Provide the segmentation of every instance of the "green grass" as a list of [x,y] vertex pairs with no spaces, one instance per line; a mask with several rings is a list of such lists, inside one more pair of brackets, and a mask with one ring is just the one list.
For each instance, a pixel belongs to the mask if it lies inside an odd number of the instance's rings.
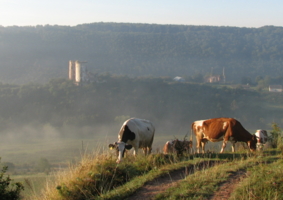
[[[261,167],[262,163],[269,163],[276,162],[279,158],[278,153],[281,152],[272,150],[256,154],[245,154],[241,153],[231,154],[233,153],[222,154],[213,158],[208,156],[196,157],[192,160],[188,157],[178,158],[174,156],[159,154],[153,154],[147,157],[141,155],[136,158],[132,156],[128,156],[121,164],[115,164],[116,156],[109,154],[100,155],[96,154],[84,157],[79,165],[72,166],[68,169],[56,175],[53,180],[48,182],[48,185],[43,188],[45,192],[41,195],[34,196],[30,199],[37,200],[62,200],[99,199],[124,199],[130,196],[147,182],[152,180],[164,174],[168,174],[170,171],[190,166],[193,166],[204,161],[221,160],[226,162],[213,167],[207,167],[188,176],[176,185],[165,192],[156,196],[155,199],[206,199],[214,193],[218,188],[220,183],[228,179],[230,175],[240,170],[249,170],[256,166]],[[241,198],[237,195],[236,199]]]
[[[262,158],[257,157],[254,157],[243,160],[235,160],[231,162],[226,163],[217,165],[211,168],[201,171],[195,172],[194,174],[187,176],[185,180],[181,181],[173,187],[172,187],[165,192],[161,194],[156,195],[154,199],[158,200],[163,199],[206,199],[213,195],[214,192],[218,190],[219,184],[228,179],[229,176],[239,170],[246,170],[256,165],[261,162],[262,162]],[[247,188],[243,188],[238,194],[240,194],[234,198],[237,199],[241,199],[245,195],[241,192]],[[259,194],[256,199],[262,199]],[[261,190],[259,190],[258,193],[261,194]],[[247,199],[252,199],[250,198],[244,198]]]
[[[104,198],[107,198],[106,193],[126,184],[127,190],[121,189],[125,192],[123,195],[127,196],[130,191],[134,191],[135,188],[139,188],[142,184],[139,184],[149,178],[143,178],[143,175],[150,173],[148,177],[154,177],[153,173],[162,173],[162,170],[157,169],[170,164],[171,168],[175,168],[174,163],[178,163],[179,161],[176,157],[161,154],[157,154],[146,157],[141,155],[136,158],[132,156],[128,156],[122,163],[116,165],[116,156],[114,157],[110,155],[95,155],[91,158],[84,158],[81,163],[81,164],[72,168],[64,175],[60,175],[50,189],[47,189],[47,193],[41,197],[36,198],[39,199],[57,200],[66,199],[70,200],[91,199],[105,195]],[[118,193],[119,197],[110,195],[110,199],[120,199],[122,194]],[[134,179],[139,182],[131,182]],[[133,184],[131,186],[127,185],[127,183]]]
[[217,185],[228,178],[231,173],[243,168],[247,167],[247,164],[251,164],[250,158],[249,160],[235,161],[228,163],[216,165],[216,166],[202,171],[198,171],[191,175],[190,175],[173,187],[172,187],[165,192],[156,196],[154,199],[206,199],[210,196],[216,191],[218,187]]
[[244,179],[231,196],[230,200],[231,199],[240,200],[246,200],[259,199],[263,200],[278,199],[283,199],[283,162],[282,158],[277,161],[272,163],[263,162],[258,165],[248,169],[248,178]]
[[171,171],[174,170],[193,165],[201,161],[193,160],[185,160],[187,161],[182,161],[177,163],[173,163],[165,165],[159,168],[155,168],[148,172],[140,176],[138,176],[134,178],[130,181],[120,187],[119,187],[104,194],[97,198],[98,199],[108,200],[123,199],[134,193],[135,191],[141,187],[147,182],[152,180],[162,175],[167,174]]
[[[116,162],[116,155],[108,150],[108,144],[116,141],[116,134],[109,139],[102,136],[98,136],[93,139],[74,139],[70,138],[60,139],[46,139],[42,140],[34,138],[27,141],[17,142],[1,142],[0,147],[1,156],[4,162],[13,162],[16,166],[27,163],[31,165],[35,165],[37,160],[41,158],[47,158],[51,165],[55,166],[63,166],[62,173],[58,174],[54,176],[30,172],[20,175],[10,175],[15,182],[19,181],[23,183],[26,189],[23,193],[24,199],[40,200],[63,199],[59,194],[57,187],[65,188],[65,191],[74,190],[75,191],[87,188],[89,186],[78,187],[74,187],[68,184],[91,184],[83,180],[95,180],[98,176],[102,180],[103,184],[108,184],[108,176],[113,177],[113,173],[117,167]],[[241,160],[250,159],[248,154],[243,152],[235,154],[228,153],[222,154],[211,154],[190,160],[184,159],[180,161],[174,158],[165,161],[165,158],[159,157],[155,155],[148,157],[140,156],[136,159],[130,158],[125,162],[119,166],[120,173],[125,176],[120,185],[115,185],[114,190],[109,186],[105,186],[109,189],[99,189],[98,195],[106,199],[118,199],[122,195],[126,197],[130,195],[148,181],[153,179],[173,169],[177,169],[187,165],[191,165],[201,160],[218,159],[224,159],[228,160],[239,159]],[[161,152],[165,141],[177,138],[182,140],[185,135],[166,135],[164,136],[156,136],[153,147],[153,153]],[[44,198],[39,195],[42,190],[53,194]],[[99,160],[100,163],[108,159],[107,163],[97,165],[97,159],[102,155],[108,155]],[[266,157],[270,157],[271,152],[257,156],[261,159]],[[79,164],[68,168],[68,163],[75,163],[79,161]],[[213,143],[215,149],[223,143]],[[111,168],[105,175],[103,169],[109,167]],[[278,151],[273,151],[273,154],[278,154]],[[50,179],[46,184],[46,178]],[[89,195],[96,198],[96,195]],[[90,158],[85,160],[85,156]]]

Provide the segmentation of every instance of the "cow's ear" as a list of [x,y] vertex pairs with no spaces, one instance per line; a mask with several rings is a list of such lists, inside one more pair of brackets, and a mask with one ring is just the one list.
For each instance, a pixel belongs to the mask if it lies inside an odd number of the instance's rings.
[[130,145],[126,144],[125,147],[128,151],[129,150],[132,148],[132,145]]
[[109,148],[111,151],[114,147],[115,149],[115,145],[113,144],[109,144]]

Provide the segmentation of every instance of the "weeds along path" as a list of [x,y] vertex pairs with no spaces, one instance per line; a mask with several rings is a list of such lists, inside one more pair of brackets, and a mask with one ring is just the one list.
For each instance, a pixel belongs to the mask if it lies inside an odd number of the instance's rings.
[[[227,172],[231,173],[227,180],[222,182],[217,185],[219,185],[219,189],[208,199],[210,200],[224,200],[229,199],[232,193],[245,178],[248,178],[249,174],[248,176],[247,170],[243,169],[240,169],[236,171],[229,171]],[[253,166],[259,165],[261,163],[265,163],[263,162],[255,162]],[[272,161],[264,162],[267,164],[269,164],[276,161],[276,159]]]
[[172,171],[167,174],[157,178],[152,181],[147,182],[144,186],[139,189],[132,195],[125,199],[130,200],[142,200],[147,199],[147,200],[151,199],[156,195],[160,193],[162,193],[169,188],[174,186],[179,181],[184,179],[187,175],[192,174],[196,171],[198,170],[202,170],[213,166],[216,164],[223,163],[223,161],[213,161],[209,160],[211,161],[203,161],[194,165],[187,166],[177,170]]
[[218,190],[213,194],[209,200],[224,200],[229,199],[229,198],[231,194],[237,186],[243,179],[247,177],[246,170],[239,170],[235,172],[231,171],[231,175],[229,177],[226,181],[219,184],[220,186]]

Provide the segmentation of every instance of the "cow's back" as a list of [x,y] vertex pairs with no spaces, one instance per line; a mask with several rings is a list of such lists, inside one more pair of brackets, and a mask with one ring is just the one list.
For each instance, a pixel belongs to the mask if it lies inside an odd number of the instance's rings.
[[167,141],[164,146],[163,149],[163,153],[166,154],[173,153],[173,146],[172,141]]
[[231,124],[230,118],[214,118],[212,119],[205,120],[202,122],[202,126],[201,129],[203,133],[203,138],[204,138],[210,141],[215,142],[222,140],[225,135],[229,135],[231,134],[231,130],[228,130],[232,127]]
[[203,123],[203,128],[206,135],[209,135],[209,137],[214,139],[218,139],[222,137],[232,137],[234,140],[239,141],[246,141],[251,139],[252,135],[244,128],[240,122],[235,119],[231,118],[213,118],[215,119],[205,120]]
[[[136,118],[131,118],[124,122],[124,123],[120,130],[119,134],[119,138],[122,138],[123,130],[126,125],[132,133],[133,132],[135,135],[135,141],[136,141],[140,142],[139,147],[147,147],[152,145],[150,144],[152,144],[155,132],[155,128],[153,124],[148,120]],[[132,142],[128,142],[129,144]]]
[[203,122],[206,120],[197,120],[199,121],[194,121],[191,126],[191,128],[194,133],[197,137],[202,137],[203,133]]

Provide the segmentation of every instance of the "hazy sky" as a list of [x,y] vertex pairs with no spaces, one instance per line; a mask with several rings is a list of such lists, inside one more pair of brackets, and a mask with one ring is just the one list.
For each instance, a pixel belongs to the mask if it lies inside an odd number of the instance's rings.
[[78,24],[98,22],[121,22],[138,23],[161,24],[207,25],[218,26],[256,27],[260,27],[266,25],[283,26],[283,0],[0,0],[0,25],[5,26],[10,26],[15,25],[19,26],[52,25],[67,25],[74,26]]

